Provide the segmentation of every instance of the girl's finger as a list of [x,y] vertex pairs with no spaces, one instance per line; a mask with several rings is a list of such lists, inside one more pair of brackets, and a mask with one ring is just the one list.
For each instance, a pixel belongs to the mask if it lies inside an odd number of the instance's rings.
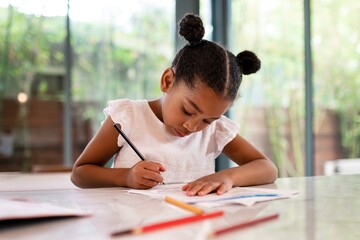
[[207,194],[215,190],[218,186],[218,185],[211,183],[207,183],[198,191],[197,195],[202,196]]
[[157,184],[163,182],[163,178],[159,172],[153,173],[155,172],[149,171],[145,171],[142,176],[142,178],[148,181],[152,181],[156,183]]
[[146,162],[146,165],[144,165],[144,168],[148,170],[153,171],[158,173],[163,172],[166,170],[164,166],[158,163],[152,162]]
[[186,190],[186,194],[190,196],[194,196],[195,195],[202,189],[203,185],[204,184],[199,184],[201,183],[197,184],[187,187],[189,188]]
[[221,184],[217,191],[215,192],[219,195],[220,195],[228,191],[229,190],[226,185],[227,184]]
[[139,184],[146,189],[151,188],[159,184],[157,183],[159,182],[154,181],[149,179],[143,178]]

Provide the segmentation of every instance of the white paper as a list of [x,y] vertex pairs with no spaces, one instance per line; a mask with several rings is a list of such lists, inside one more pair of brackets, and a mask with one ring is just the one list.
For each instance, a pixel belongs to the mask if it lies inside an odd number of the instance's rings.
[[24,173],[13,172],[9,173],[2,173],[0,176],[0,192],[9,191],[9,192],[16,191],[25,191],[48,190],[58,190],[79,189],[70,181],[70,173],[66,172],[67,173]]
[[91,215],[89,212],[85,212],[81,210],[63,207],[49,204],[45,203],[40,203],[26,202],[14,200],[0,199],[0,221],[8,220],[25,219],[45,218],[50,217],[85,216]]
[[[279,199],[288,198],[300,192],[296,190],[284,190],[264,188],[252,187],[234,187],[229,191],[221,195],[218,195],[215,193],[208,194],[204,196],[187,196],[185,192],[180,189],[185,184],[168,184],[166,185],[159,185],[151,189],[145,190],[140,190],[132,189],[128,190],[129,193],[146,195],[151,197],[158,198],[162,198],[168,196],[184,202],[196,204],[203,205],[210,207],[220,206],[230,204],[241,204],[247,206],[251,206],[258,202],[274,200]],[[268,195],[277,195],[275,196],[266,196]],[[227,199],[225,198],[235,198],[234,199]],[[236,198],[233,197],[240,197]]]

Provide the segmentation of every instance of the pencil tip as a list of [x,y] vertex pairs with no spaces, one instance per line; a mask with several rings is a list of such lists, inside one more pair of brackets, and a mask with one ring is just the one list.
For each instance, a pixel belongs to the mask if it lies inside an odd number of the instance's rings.
[[131,229],[126,229],[128,230],[117,231],[112,233],[112,234],[110,235],[114,237],[123,235],[127,234],[130,234],[134,231]]

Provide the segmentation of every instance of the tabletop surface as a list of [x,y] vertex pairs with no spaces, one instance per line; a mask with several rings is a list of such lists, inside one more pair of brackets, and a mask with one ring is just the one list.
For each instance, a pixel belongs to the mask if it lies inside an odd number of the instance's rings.
[[[222,217],[139,235],[126,235],[117,239],[206,239],[209,232],[217,228],[275,213],[281,214],[278,219],[220,236],[215,239],[272,239],[276,240],[289,239],[360,239],[360,175],[340,175],[334,176],[280,178],[273,184],[265,185],[261,187],[295,190],[299,190],[299,194],[291,198],[259,203],[249,207],[238,205],[206,209],[212,211],[222,209],[226,214]],[[0,199],[21,199],[38,203],[50,203],[55,205],[88,211],[92,213],[90,217],[67,218],[26,221],[0,222],[0,239],[113,239],[109,234],[118,230],[185,216],[191,214],[183,210],[170,206],[161,200],[135,194],[130,194],[123,188],[78,189],[70,181],[68,173],[34,174],[12,173],[0,173]]]

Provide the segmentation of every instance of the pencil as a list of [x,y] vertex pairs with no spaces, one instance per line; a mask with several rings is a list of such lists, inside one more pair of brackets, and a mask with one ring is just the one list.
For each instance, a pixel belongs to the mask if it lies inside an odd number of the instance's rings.
[[223,198],[214,199],[201,201],[189,201],[186,203],[191,204],[201,202],[213,202],[224,201],[238,199],[247,198],[264,197],[280,197],[280,195],[276,194],[265,194],[259,193],[261,194],[256,194],[242,195],[229,197]]
[[141,160],[145,160],[145,158],[135,146],[131,141],[121,129],[121,127],[119,123],[114,123],[114,125],[113,125],[115,128],[125,140],[135,152],[139,157]]
[[238,224],[228,227],[217,230],[209,234],[209,237],[215,237],[223,234],[228,233],[232,231],[241,229],[255,225],[259,224],[263,222],[278,218],[279,216],[279,214],[274,214],[259,218],[252,220],[248,221]]
[[225,213],[221,210],[209,213],[204,213],[204,214],[189,216],[191,217],[180,218],[173,220],[156,223],[147,225],[140,227],[138,227],[131,229],[115,232],[110,235],[114,236],[118,236],[126,234],[139,234],[158,230],[177,226],[194,222],[217,217],[221,216]]
[[203,214],[204,212],[203,210],[199,208],[192,205],[188,204],[184,202],[182,202],[167,196],[165,196],[165,201],[168,203],[172,204],[176,206],[192,212],[195,214]]

